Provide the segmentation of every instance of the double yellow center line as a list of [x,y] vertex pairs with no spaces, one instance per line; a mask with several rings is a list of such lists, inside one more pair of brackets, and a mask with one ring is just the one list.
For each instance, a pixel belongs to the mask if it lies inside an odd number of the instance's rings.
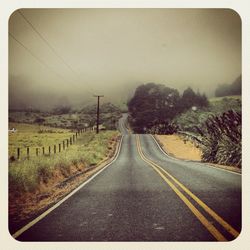
[[239,235],[239,232],[236,230],[215,212],[202,201],[188,189],[179,181],[164,169],[154,162],[146,157],[142,151],[140,140],[138,135],[136,135],[136,143],[137,147],[140,157],[154,169],[162,178],[172,189],[177,195],[185,204],[197,218],[205,227],[215,238],[216,240],[221,241],[228,241],[222,234],[198,209],[191,203],[187,197],[191,198],[208,214],[215,220],[229,233],[235,238]]

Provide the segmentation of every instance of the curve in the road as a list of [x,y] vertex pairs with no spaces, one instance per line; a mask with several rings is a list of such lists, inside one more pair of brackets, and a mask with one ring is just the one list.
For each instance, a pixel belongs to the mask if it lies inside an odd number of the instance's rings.
[[104,168],[94,176],[71,193],[69,198],[60,202],[50,211],[38,218],[38,222],[23,231],[20,231],[17,240],[26,241],[132,241],[222,241],[231,240],[237,237],[241,221],[241,180],[239,176],[213,169],[202,167],[192,162],[186,162],[170,158],[164,155],[150,135],[133,135],[126,126],[127,116],[125,113],[117,124],[123,137],[119,147],[119,151],[114,161]]
[[215,227],[212,223],[207,220],[205,216],[201,213],[199,211],[186,197],[181,191],[183,191],[190,197],[202,208],[215,220],[229,233],[235,238],[239,236],[239,232],[236,230],[220,216],[203,202],[186,187],[179,181],[159,165],[153,161],[147,158],[143,152],[141,147],[139,135],[136,136],[137,148],[138,152],[142,159],[156,171],[173,190],[179,197],[189,208],[197,218],[207,229],[218,241],[225,241],[227,240]]

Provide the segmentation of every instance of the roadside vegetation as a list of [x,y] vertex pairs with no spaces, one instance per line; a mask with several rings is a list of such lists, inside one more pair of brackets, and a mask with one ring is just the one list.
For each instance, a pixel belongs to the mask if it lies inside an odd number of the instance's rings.
[[210,118],[214,116],[219,116],[228,111],[228,110],[232,110],[236,112],[241,113],[241,96],[230,96],[226,97],[222,97],[209,99],[209,104],[207,107],[199,108],[195,109],[197,110],[190,109],[180,114],[173,119],[173,123],[178,124],[179,130],[192,132],[196,134],[200,134],[200,132],[199,132],[203,127],[203,126],[209,117]]
[[209,162],[232,166],[241,167],[241,147],[242,149],[241,140],[242,123],[241,112],[241,96],[229,96],[227,97],[214,98],[209,101],[208,107],[200,109],[194,110],[191,109],[181,114],[174,119],[174,123],[179,125],[179,130],[191,133],[195,138],[199,138],[200,142],[199,144],[202,151],[202,161]]
[[[48,183],[58,172],[66,178],[72,175],[72,169],[78,172],[91,167],[95,166],[102,161],[113,154],[115,145],[118,137],[118,131],[101,131],[98,135],[93,132],[86,132],[78,138],[75,144],[60,153],[49,156],[43,156],[33,157],[28,160],[17,160],[9,163],[9,184],[10,192],[17,195],[26,192],[32,192],[39,188],[39,185]],[[68,134],[67,129],[64,133],[60,134],[60,137]],[[32,132],[30,132],[28,137],[32,138]],[[35,131],[33,135],[37,134]]]
[[[11,110],[9,114],[9,217],[10,227],[12,231],[16,231],[25,221],[30,219],[55,202],[59,200],[71,191],[97,171],[103,167],[106,161],[109,161],[114,154],[119,137],[119,133],[116,128],[118,120],[121,116],[121,110],[109,102],[100,106],[100,131],[98,135],[93,131],[96,120],[96,105],[87,106],[80,110],[73,110],[69,107],[65,106],[59,106],[54,109],[49,111],[29,110]],[[49,146],[51,150],[49,154]]]
[[[97,135],[92,129],[96,121],[96,105],[87,106],[80,110],[73,110],[68,106],[59,106],[50,111],[28,110],[9,111],[9,129],[14,131],[9,133],[9,185],[11,193],[21,194],[25,192],[32,192],[37,189],[43,184],[48,182],[55,177],[58,173],[66,178],[77,172],[96,166],[100,162],[112,154],[115,146],[118,135],[116,128],[117,122],[121,115],[121,112],[119,108],[110,103],[103,103],[100,108],[101,113],[100,118],[100,122],[101,126],[104,130]],[[62,143],[74,135],[80,129],[87,129],[87,132],[80,134],[75,142],[71,145],[63,150]],[[58,148],[59,142],[61,145],[61,152],[58,152]],[[20,157],[18,159],[17,149],[19,148]],[[42,154],[42,147],[44,147],[45,155]],[[53,150],[54,144],[56,147],[56,154]],[[50,145],[51,150],[50,155],[48,151]],[[29,158],[27,152],[27,148],[29,148]]]
[[[150,83],[142,85],[137,88],[133,97],[128,103],[130,125],[136,133],[151,133],[161,135],[169,135],[181,133],[184,138],[193,141],[202,151],[202,161],[234,166],[241,167],[241,96],[230,96],[216,97],[209,100],[204,94],[196,93],[190,88],[187,88],[181,96],[178,91],[159,84]],[[231,85],[230,89],[239,90],[241,81],[237,81]]]

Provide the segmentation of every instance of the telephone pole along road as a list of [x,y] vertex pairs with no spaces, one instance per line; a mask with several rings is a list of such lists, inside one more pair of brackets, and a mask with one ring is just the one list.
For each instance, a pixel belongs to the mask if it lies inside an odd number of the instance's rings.
[[18,240],[25,241],[223,241],[232,240],[237,237],[241,229],[241,175],[199,163],[183,161],[171,158],[164,154],[151,135],[137,135],[131,134],[126,125],[126,115],[124,115],[119,122],[119,128],[123,136],[119,154],[114,162],[59,206],[47,214],[43,219],[35,221],[32,226],[24,229],[22,233],[16,234]]

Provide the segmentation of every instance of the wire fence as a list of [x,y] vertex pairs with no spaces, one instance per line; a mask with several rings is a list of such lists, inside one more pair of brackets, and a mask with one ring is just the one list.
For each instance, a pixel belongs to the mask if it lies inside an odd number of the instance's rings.
[[68,138],[63,140],[59,143],[53,145],[37,147],[26,147],[20,148],[22,147],[17,147],[14,152],[15,152],[13,155],[13,153],[9,156],[9,160],[12,161],[23,159],[29,159],[34,156],[49,156],[54,155],[60,153],[65,150],[69,147],[73,145],[79,137],[79,136],[88,131],[93,131],[92,127],[87,127],[89,128],[80,129],[71,136]]

